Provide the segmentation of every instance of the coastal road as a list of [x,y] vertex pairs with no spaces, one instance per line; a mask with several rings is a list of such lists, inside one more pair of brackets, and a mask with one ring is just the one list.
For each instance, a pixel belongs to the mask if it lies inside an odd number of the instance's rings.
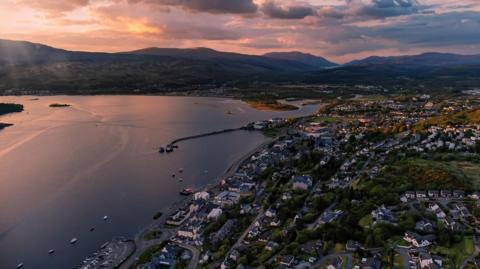
[[172,238],[175,233],[175,231],[171,229],[159,229],[162,233],[160,237],[156,239],[152,240],[144,240],[143,238],[143,234],[145,233],[141,233],[135,240],[136,249],[135,252],[118,267],[120,269],[126,269],[130,268],[131,265],[135,263],[141,254],[147,249],[152,246],[160,244],[166,240]]
[[396,249],[397,253],[401,256],[403,263],[402,261],[403,267],[403,269],[410,269],[409,260],[410,262],[410,253],[409,255],[410,248],[396,247]]
[[468,263],[469,262],[474,260],[480,253],[480,246],[478,240],[476,236],[473,236],[474,250],[472,254],[468,257],[467,257],[460,267],[460,269],[466,268],[465,267]]
[[193,246],[181,243],[174,243],[177,245],[185,249],[189,250],[192,254],[192,258],[187,268],[188,269],[193,269],[197,268],[198,263],[200,258],[200,250]]

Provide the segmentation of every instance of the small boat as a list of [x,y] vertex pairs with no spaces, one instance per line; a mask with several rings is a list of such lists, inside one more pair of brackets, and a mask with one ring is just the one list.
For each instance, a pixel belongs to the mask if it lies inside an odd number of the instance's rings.
[[183,195],[187,196],[192,194],[193,192],[194,191],[190,188],[186,188],[184,189],[179,193],[182,195]]
[[182,182],[183,182],[183,178],[179,178],[179,181]]
[[160,147],[159,149],[159,153],[164,153],[165,152],[165,148],[164,147]]
[[175,178],[175,174],[172,174],[172,178]]
[[108,216],[106,214],[103,218],[104,221],[108,220]]
[[173,152],[173,147],[171,146],[167,146],[165,150],[168,154],[169,153]]
[[178,145],[174,144],[170,146],[173,147],[171,148],[178,149]]
[[23,263],[19,263],[21,264],[18,264],[16,268],[21,268],[25,265]]
[[226,114],[229,115],[233,114],[229,109],[228,111],[227,109]]
[[179,172],[182,173],[183,172],[183,168],[179,168]]
[[48,252],[50,254],[52,254],[56,251],[54,249],[50,249]]
[[93,227],[92,227],[90,228],[90,232],[92,232],[96,229]]
[[70,244],[74,244],[79,240],[76,238],[72,238],[70,242]]

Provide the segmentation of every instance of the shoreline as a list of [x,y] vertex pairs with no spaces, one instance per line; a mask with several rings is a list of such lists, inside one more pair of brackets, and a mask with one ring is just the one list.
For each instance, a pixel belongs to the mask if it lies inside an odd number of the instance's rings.
[[[173,237],[172,231],[177,227],[170,227],[165,225],[165,221],[168,216],[178,208],[189,203],[193,198],[190,196],[179,198],[179,201],[170,204],[166,212],[161,212],[163,213],[161,217],[152,221],[134,235],[132,239],[136,248],[135,252],[130,255],[127,259],[118,266],[119,269],[129,269],[139,256],[148,248],[169,239],[163,237]],[[246,162],[251,156],[277,139],[272,138],[266,138],[268,139],[234,161],[227,167],[223,173],[212,182],[195,191],[207,191],[213,193],[219,192],[217,189],[220,182],[226,179],[234,174],[242,164]],[[158,239],[148,240],[143,239],[144,234],[153,230],[160,230],[162,233]]]

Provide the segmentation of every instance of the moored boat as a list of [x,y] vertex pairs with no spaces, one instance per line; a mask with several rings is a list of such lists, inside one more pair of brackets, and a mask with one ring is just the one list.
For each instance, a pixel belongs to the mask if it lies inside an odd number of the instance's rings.
[[70,242],[70,244],[74,244],[79,240],[76,238],[72,238]]
[[191,188],[187,188],[183,189],[180,193],[182,195],[186,195],[184,196],[190,195],[194,192],[193,191]]

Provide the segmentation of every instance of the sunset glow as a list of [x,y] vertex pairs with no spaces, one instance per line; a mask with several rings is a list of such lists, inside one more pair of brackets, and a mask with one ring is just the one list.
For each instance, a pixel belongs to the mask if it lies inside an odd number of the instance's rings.
[[98,51],[112,52],[133,50],[145,47],[211,47],[215,49],[254,54],[260,54],[271,51],[284,51],[299,50],[324,56],[340,62],[371,55],[386,55],[413,54],[428,51],[451,52],[468,54],[478,53],[480,40],[480,3],[475,0],[332,0],[325,1],[265,0],[160,0],[156,1],[142,0],[68,0],[64,1],[42,0],[0,0],[0,14],[2,21],[0,28],[0,38],[31,41],[71,50]]

